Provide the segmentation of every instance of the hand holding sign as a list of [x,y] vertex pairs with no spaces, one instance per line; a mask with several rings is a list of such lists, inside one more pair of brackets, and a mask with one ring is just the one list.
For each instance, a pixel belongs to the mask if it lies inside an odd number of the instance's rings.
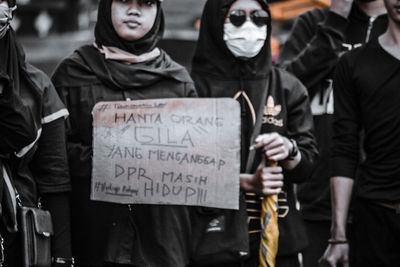
[[91,199],[96,200],[128,204],[129,203],[195,205],[234,209],[238,209],[239,184],[240,116],[238,103],[231,99],[163,99],[122,102],[100,102],[93,108],[94,126],[92,188]]

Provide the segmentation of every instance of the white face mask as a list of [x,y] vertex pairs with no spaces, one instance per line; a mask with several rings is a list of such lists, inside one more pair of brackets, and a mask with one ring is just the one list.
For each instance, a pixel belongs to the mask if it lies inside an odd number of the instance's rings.
[[261,27],[256,26],[255,24],[248,20],[244,24],[239,27],[235,26],[229,22],[224,24],[224,40],[228,48],[233,54],[235,57],[239,57],[250,58],[254,57],[260,52],[264,45],[265,41],[267,37],[267,26],[265,25]]
[[0,4],[0,39],[4,37],[4,36],[7,32],[10,26],[10,23],[12,19],[12,13],[16,8],[16,6],[10,8],[6,5],[2,4]]

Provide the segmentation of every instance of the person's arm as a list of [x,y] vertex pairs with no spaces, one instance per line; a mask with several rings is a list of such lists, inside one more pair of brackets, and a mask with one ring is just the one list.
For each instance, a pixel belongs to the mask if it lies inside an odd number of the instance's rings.
[[42,200],[43,208],[49,210],[52,216],[54,231],[54,235],[52,238],[52,257],[58,258],[71,259],[72,255],[71,249],[70,216],[70,206],[68,193],[71,189],[66,152],[64,119],[60,118],[56,120],[42,125],[42,134],[38,142],[38,148],[34,156],[32,163],[32,172],[38,185]]
[[[361,112],[359,107],[357,89],[352,82],[352,72],[355,68],[352,64],[352,59],[348,59],[350,54],[346,54],[340,61],[337,67],[334,78],[334,110],[333,137],[332,158],[333,172],[331,180],[332,200],[332,223],[330,243],[323,256],[320,262],[326,266],[336,266],[336,262],[342,262],[344,266],[348,266],[348,258],[349,248],[347,243],[346,230],[347,216],[350,202],[359,159],[359,135],[361,127]],[[353,61],[357,56],[352,55]]]
[[[291,74],[284,71],[280,71],[281,75],[282,85],[285,94],[287,115],[286,130],[286,138],[293,140],[290,144],[297,144],[298,156],[291,160],[285,160],[280,164],[283,166],[285,181],[292,183],[300,183],[305,181],[309,177],[313,169],[314,162],[318,155],[318,151],[315,138],[313,132],[313,122],[307,90],[299,80]],[[292,146],[289,147],[291,153],[293,150]]]
[[353,179],[346,177],[331,177],[331,190],[332,212],[331,238],[328,242],[329,244],[324,254],[320,260],[320,264],[331,267],[335,267],[337,263],[342,263],[344,267],[349,267],[349,247],[346,233],[346,229],[348,213],[354,183]]
[[68,117],[65,121],[66,131],[67,154],[69,162],[69,167],[71,178],[80,177],[90,177],[92,165],[92,149],[91,140],[83,140],[87,135],[87,131],[90,131],[91,136],[91,128],[92,122],[89,116],[83,116],[84,122],[82,118],[82,111],[79,103],[80,101],[79,88],[59,86],[58,88],[56,83],[55,85],[59,96],[68,110],[70,115]]
[[329,11],[318,9],[307,12],[297,18],[291,31],[290,36],[284,45],[276,61],[277,66],[284,68],[299,78],[309,91],[311,97],[316,93],[312,91],[315,85],[325,80],[328,75],[334,70],[342,50],[342,44],[345,39],[345,32],[348,22],[347,17],[352,5],[352,1],[344,0],[332,0]]
[[38,133],[37,127],[35,124],[34,117],[31,110],[23,104],[20,98],[16,95],[8,83],[8,79],[0,76],[0,88],[1,92],[0,97],[0,154],[5,154],[19,151],[19,150],[35,141]]

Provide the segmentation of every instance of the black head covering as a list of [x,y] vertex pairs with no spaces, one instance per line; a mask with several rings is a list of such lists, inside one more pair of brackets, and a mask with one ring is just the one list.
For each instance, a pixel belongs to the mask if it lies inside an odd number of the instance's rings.
[[35,117],[35,124],[38,130],[41,124],[42,103],[41,99],[42,95],[42,91],[38,86],[36,82],[31,79],[25,60],[25,55],[22,48],[16,39],[16,36],[14,31],[11,27],[4,37],[0,39],[0,74],[9,80],[9,85],[16,95],[20,96],[24,104],[30,108]]
[[162,38],[164,31],[164,17],[162,9],[159,1],[157,1],[157,13],[155,21],[153,26],[149,32],[142,38],[138,40],[133,41],[129,41],[125,40],[118,35],[114,28],[112,24],[111,11],[112,0],[101,0],[99,4],[98,13],[98,18],[95,29],[95,35],[96,43],[100,48],[102,45],[107,46],[113,46],[133,54],[138,55],[149,52],[155,48],[158,42]]
[[10,7],[14,7],[16,4],[16,0],[7,0],[9,8]]
[[[224,22],[231,5],[236,1],[234,0],[208,0],[205,6],[201,20],[200,33],[192,64],[192,68],[194,72],[201,72],[211,74],[218,77],[237,79],[238,77],[245,78],[267,77],[271,68],[272,60],[270,47],[271,25],[270,19],[267,25],[267,38],[264,46],[258,55],[251,59],[243,60],[236,58],[227,47],[223,39],[224,29]],[[271,14],[266,0],[257,0],[265,11]]]

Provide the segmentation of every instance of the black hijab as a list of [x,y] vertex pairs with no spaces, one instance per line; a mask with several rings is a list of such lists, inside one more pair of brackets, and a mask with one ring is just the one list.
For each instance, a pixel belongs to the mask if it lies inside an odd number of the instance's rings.
[[162,37],[164,32],[164,17],[161,6],[159,1],[157,1],[157,13],[155,21],[153,26],[149,32],[145,36],[138,40],[133,41],[129,41],[125,40],[118,35],[114,28],[112,24],[111,11],[112,0],[101,0],[99,4],[98,11],[98,19],[95,28],[95,35],[96,43],[100,48],[102,45],[116,47],[123,50],[136,55],[140,55],[153,50],[156,46],[159,41]]
[[[224,22],[231,5],[236,1],[234,0],[208,0],[205,6],[201,20],[200,33],[192,64],[192,68],[193,72],[197,72],[209,74],[215,77],[220,77],[226,79],[236,79],[240,77],[244,79],[267,77],[271,69],[272,61],[270,46],[271,28],[271,21],[267,25],[267,38],[264,46],[258,55],[253,58],[246,60],[239,59],[234,56],[227,47],[223,39],[224,31]],[[269,7],[266,0],[257,0],[263,9],[270,13]]]
[[37,82],[32,79],[25,60],[25,55],[21,46],[17,41],[14,30],[10,28],[4,37],[0,39],[0,74],[8,80],[8,85],[15,95],[19,96],[24,104],[28,106],[34,116],[34,124],[37,129],[41,129],[42,99],[42,89],[38,87]]

